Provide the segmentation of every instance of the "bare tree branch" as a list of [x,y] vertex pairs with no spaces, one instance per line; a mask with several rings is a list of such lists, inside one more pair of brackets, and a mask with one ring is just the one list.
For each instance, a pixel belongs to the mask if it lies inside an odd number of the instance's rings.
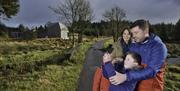
[[111,27],[114,41],[116,41],[118,38],[118,32],[120,23],[123,18],[126,17],[126,14],[124,10],[117,6],[114,7],[109,10],[106,10],[104,14],[103,13],[103,17],[107,22],[108,20],[111,24]]
[[[72,32],[74,33],[74,30],[78,30],[78,32],[82,34],[82,31],[85,29],[83,29],[85,26],[86,25],[82,22],[91,21],[93,18],[92,12],[93,14],[93,12],[90,6],[90,4],[88,0],[64,0],[64,1],[60,3],[57,7],[50,7],[50,9],[60,17],[61,22],[63,22],[71,27]],[[74,38],[73,39],[74,41]]]

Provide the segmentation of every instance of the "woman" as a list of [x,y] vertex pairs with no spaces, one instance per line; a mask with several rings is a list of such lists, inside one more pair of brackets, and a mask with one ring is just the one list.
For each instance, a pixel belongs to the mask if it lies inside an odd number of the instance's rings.
[[[122,38],[120,38],[117,42],[113,43],[113,49],[114,49],[112,53],[112,58],[114,58],[118,57],[123,58],[129,50],[129,46],[131,42],[131,36],[129,31],[128,28],[126,28],[122,31],[121,35],[122,33]],[[102,69],[98,67],[97,68],[94,74],[93,81],[92,91],[109,91],[109,84],[110,84],[109,80],[104,77],[102,73]],[[111,62],[115,65],[115,69],[119,69],[122,67],[117,65],[119,64],[117,64],[116,61]]]
[[122,37],[119,39],[120,43],[121,46],[123,50],[123,54],[127,54],[128,50],[129,52],[129,47],[131,43],[131,34],[128,28],[126,28],[122,31],[121,35],[122,33]]

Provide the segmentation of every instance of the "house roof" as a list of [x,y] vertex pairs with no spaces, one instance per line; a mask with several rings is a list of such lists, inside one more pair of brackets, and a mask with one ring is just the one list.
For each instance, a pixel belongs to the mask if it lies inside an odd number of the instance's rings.
[[68,29],[65,25],[60,22],[57,22],[53,23],[47,23],[46,25],[50,27],[51,27],[55,25],[57,26],[57,24],[59,28],[60,26],[60,30],[63,31],[70,31]]
[[63,31],[68,31],[68,28],[63,24],[59,22],[60,29]]

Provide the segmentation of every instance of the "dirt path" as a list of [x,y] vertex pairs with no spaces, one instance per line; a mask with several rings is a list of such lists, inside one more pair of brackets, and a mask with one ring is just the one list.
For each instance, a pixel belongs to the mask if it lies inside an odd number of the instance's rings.
[[77,91],[92,91],[92,87],[93,79],[94,74],[97,67],[101,67],[103,53],[102,52],[97,49],[99,49],[103,48],[103,44],[104,42],[105,41],[101,40],[99,41],[92,45],[93,46],[89,48],[86,54],[85,58],[85,62],[83,66],[83,68],[81,72]]

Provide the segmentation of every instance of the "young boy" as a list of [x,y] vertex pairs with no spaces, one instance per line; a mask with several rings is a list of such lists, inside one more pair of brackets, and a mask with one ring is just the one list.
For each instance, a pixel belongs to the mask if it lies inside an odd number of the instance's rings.
[[[103,72],[103,76],[108,79],[112,76],[116,75],[117,74],[119,73],[117,72],[124,73],[125,73],[131,70],[132,71],[136,71],[141,70],[142,66],[141,65],[141,56],[138,54],[134,52],[128,52],[125,58],[124,63],[122,60],[118,61],[116,57],[116,59],[112,59],[112,58],[111,54],[107,53],[104,54],[103,59],[103,64],[102,68]],[[134,91],[137,81],[132,81],[128,82],[125,82],[121,84],[117,84],[117,85],[110,84],[109,89],[109,91]]]

